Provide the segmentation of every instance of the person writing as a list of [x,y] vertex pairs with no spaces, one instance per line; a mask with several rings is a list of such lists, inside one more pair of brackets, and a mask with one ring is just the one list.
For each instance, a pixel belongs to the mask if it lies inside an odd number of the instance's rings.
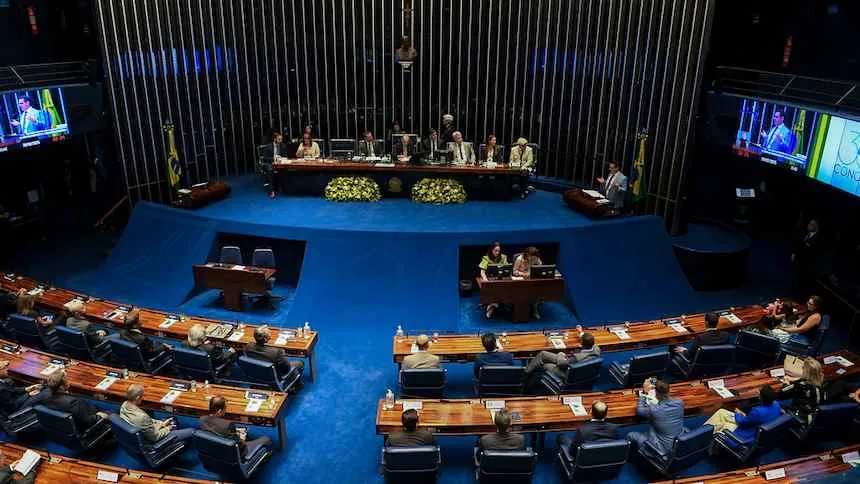
[[321,154],[320,148],[317,142],[312,139],[311,134],[306,132],[303,135],[301,144],[297,147],[296,156],[297,158],[312,159],[316,159],[320,158]]
[[[483,256],[479,264],[480,274],[483,281],[487,281],[488,279],[486,273],[487,268],[491,265],[507,265],[508,261],[506,255],[502,253],[502,249],[500,243],[496,241],[489,248],[486,255]],[[487,319],[492,319],[495,310],[499,307],[499,303],[492,303],[487,305],[485,315]]]

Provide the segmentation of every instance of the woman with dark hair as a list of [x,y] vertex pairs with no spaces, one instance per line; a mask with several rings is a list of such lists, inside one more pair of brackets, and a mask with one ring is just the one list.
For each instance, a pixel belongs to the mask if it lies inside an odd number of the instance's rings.
[[[486,273],[487,268],[491,265],[504,265],[508,264],[507,256],[503,254],[500,242],[494,241],[488,249],[487,253],[482,258],[479,264],[480,274],[483,281],[488,280]],[[487,305],[485,315],[487,319],[492,318],[494,311],[499,307],[499,303],[492,303]]]
[[302,141],[297,149],[296,154],[296,158],[314,159],[318,159],[321,153],[319,145],[313,139],[311,133],[306,131],[303,135]]
[[759,404],[755,406],[747,413],[735,408],[734,412],[724,409],[720,409],[704,423],[714,426],[714,433],[729,431],[745,443],[750,443],[755,439],[758,426],[769,422],[779,417],[782,409],[776,399],[776,394],[770,386],[765,385],[760,388],[759,395]]
[[806,304],[806,310],[793,324],[789,321],[785,321],[777,328],[773,330],[773,335],[777,337],[781,343],[786,343],[790,340],[798,344],[807,345],[811,344],[817,337],[822,319],[821,310],[822,298],[814,295],[809,298]]
[[484,161],[489,162],[493,162],[500,163],[504,161],[504,157],[502,152],[502,148],[497,145],[497,138],[493,133],[487,136],[485,143],[484,157]]
[[772,336],[775,328],[781,324],[795,324],[797,320],[797,316],[795,308],[795,304],[791,301],[785,301],[777,300],[768,305],[765,310],[765,316],[761,319],[757,325],[751,327],[750,331],[765,335]]

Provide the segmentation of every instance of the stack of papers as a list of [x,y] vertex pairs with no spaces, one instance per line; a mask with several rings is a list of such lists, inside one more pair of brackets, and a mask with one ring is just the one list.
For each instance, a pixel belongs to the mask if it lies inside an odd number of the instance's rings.
[[616,335],[619,339],[624,340],[630,339],[630,337],[625,327],[614,327],[609,329],[610,332]]
[[45,376],[47,377],[63,367],[62,365],[50,364],[44,368],[40,373],[40,375]]
[[244,335],[244,331],[242,331],[236,330],[231,333],[228,339],[229,340],[234,342],[238,341],[242,339]]
[[[23,475],[27,474],[38,464],[41,459],[40,454],[28,449],[17,462],[17,465],[12,469],[17,472]],[[16,482],[15,480],[10,482]]]
[[168,317],[163,320],[163,321],[159,326],[160,328],[165,329],[169,328],[169,327],[178,322],[179,322],[179,318],[174,318]]
[[786,477],[786,473],[784,468],[774,469],[765,471],[765,479],[767,480],[782,479]]
[[724,379],[719,379],[715,380],[708,381],[708,387],[713,390],[717,393],[723,398],[730,398],[734,397],[734,394],[724,386]]
[[785,377],[786,373],[784,368],[777,368],[770,370],[770,375],[775,378],[781,378]]
[[265,400],[253,398],[248,400],[248,402],[245,408],[245,412],[250,413],[254,413],[258,412]]
[[94,387],[98,390],[105,390],[118,380],[118,378],[109,376],[107,377],[106,377]]
[[159,402],[166,404],[171,404],[183,393],[178,390],[172,390],[165,394]]
[[118,473],[109,471],[99,470],[97,474],[97,480],[109,482],[118,482],[120,477]]
[[733,324],[738,324],[743,322],[740,318],[733,313],[729,313],[723,316]]
[[565,344],[563,339],[561,338],[551,338],[550,341],[552,345],[555,349],[564,349],[566,348],[566,344]]
[[853,451],[848,453],[840,455],[843,462],[851,465],[855,467],[860,463],[860,454],[858,454],[858,451]]
[[673,323],[668,325],[670,328],[679,333],[686,333],[688,332],[686,328],[680,323]]
[[582,401],[582,397],[578,396],[572,397],[563,397],[563,403],[569,407],[575,416],[579,417],[588,415],[588,413],[583,405]]
[[275,342],[276,345],[285,345],[288,341],[294,337],[294,333],[280,332]]
[[419,400],[414,400],[416,401],[410,400],[403,400],[402,403],[404,412],[408,410],[413,409],[419,411],[423,409],[423,402]]
[[230,268],[233,270],[244,270],[246,267],[242,265],[235,265]]
[[581,191],[592,198],[601,199],[605,197],[602,194],[597,191],[588,189],[585,189]]
[[40,287],[38,287],[28,291],[28,293],[26,294],[33,296],[37,296],[43,293],[44,291],[44,289]]

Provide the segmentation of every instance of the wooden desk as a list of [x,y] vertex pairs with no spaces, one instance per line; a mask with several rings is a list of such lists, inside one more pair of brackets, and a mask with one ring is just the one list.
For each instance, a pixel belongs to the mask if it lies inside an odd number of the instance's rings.
[[549,301],[562,300],[564,296],[564,279],[560,277],[549,279],[497,279],[484,281],[480,276],[475,279],[480,290],[480,303],[484,305],[495,303],[511,305],[513,309],[512,322],[527,322],[530,317],[530,305],[537,301]]
[[289,173],[283,177],[284,193],[292,193],[315,196],[321,196],[327,183],[335,176],[354,175],[367,176],[377,181],[385,197],[408,197],[414,184],[422,178],[454,178],[462,183],[469,199],[487,199],[510,200],[513,194],[513,185],[524,179],[522,170],[501,164],[494,168],[489,168],[478,165],[417,165],[398,163],[383,165],[372,162],[365,162],[321,159],[323,160],[297,160],[279,161],[272,164],[275,171]]
[[215,202],[227,197],[231,190],[230,185],[223,181],[212,181],[203,186],[190,188],[190,193],[178,193],[176,200],[174,200],[173,205],[180,208],[192,209],[197,209]]
[[[563,397],[568,395],[559,396],[455,399],[435,399],[421,400],[424,408],[420,412],[419,426],[439,435],[477,435],[494,432],[495,428],[489,412],[484,406],[486,401],[503,400],[506,408],[512,412],[519,412],[521,420],[513,425],[513,431],[540,433],[554,431],[567,431],[576,429],[581,423],[590,419],[590,415],[574,416],[571,409],[563,403]],[[757,400],[760,386],[769,385],[775,389],[780,389],[781,381],[771,376],[768,369],[730,375],[716,378],[671,384],[671,396],[684,400],[685,416],[708,415],[723,407],[731,408]],[[607,420],[619,424],[631,424],[638,421],[635,414],[638,398],[633,389],[622,389],[605,392],[593,392],[578,394],[582,399],[584,408],[589,412],[593,402],[600,399],[609,406]],[[398,402],[393,410],[383,410],[384,399],[378,401],[376,424],[377,434],[384,435],[401,429],[402,402]],[[842,356],[854,363],[841,375],[835,372],[841,367],[837,362],[824,366],[825,380],[847,378],[860,374],[860,357],[845,350],[833,354]],[[724,386],[735,393],[735,397],[724,399],[707,386],[707,380],[724,379]]]
[[[852,466],[842,461],[842,455],[860,450],[860,443],[830,451],[756,467],[751,467],[717,474],[684,478],[674,480],[658,481],[662,484],[676,483],[680,484],[705,483],[737,484],[746,483],[778,483],[801,482],[813,482],[829,475],[842,473],[851,470]],[[768,481],[765,477],[766,470],[784,469],[786,477]]]
[[[97,480],[98,471],[103,471],[115,473],[119,476],[118,482],[130,482],[143,484],[154,483],[201,483],[222,482],[186,478],[158,473],[123,468],[100,463],[76,459],[35,449],[29,449],[41,455],[43,460],[37,465],[36,470],[35,482],[42,484],[59,484],[82,483],[102,484],[106,481]],[[7,443],[0,443],[3,457],[0,461],[0,465],[7,466],[21,458],[28,448],[19,445]]]
[[[257,412],[246,411],[247,400],[245,388],[217,385],[212,385],[182,392],[175,401],[169,404],[162,403],[160,399],[171,390],[171,383],[186,381],[178,379],[130,372],[127,378],[118,379],[105,389],[95,388],[110,372],[123,371],[94,363],[82,362],[21,346],[15,354],[0,350],[0,359],[9,361],[8,373],[13,379],[29,383],[40,383],[49,375],[41,373],[51,364],[52,359],[59,359],[67,362],[65,367],[70,393],[92,399],[120,403],[124,401],[127,389],[131,384],[138,383],[145,386],[143,408],[174,414],[197,417],[208,414],[209,396],[222,395],[227,401],[226,418],[247,424],[269,427],[277,426],[282,448],[286,447],[286,433],[284,418],[281,414],[286,407],[287,394],[280,392],[253,390],[254,392],[268,394],[269,398]],[[16,343],[0,339],[0,345],[16,346]]]
[[[140,330],[148,335],[186,341],[189,330],[195,324],[200,324],[207,328],[218,329],[217,333],[209,332],[209,339],[235,348],[240,349],[253,340],[253,332],[258,326],[198,317],[186,317],[179,314],[180,319],[166,327],[165,320],[170,313],[146,309],[140,309]],[[29,278],[18,276],[12,277],[8,274],[0,276],[0,289],[10,292],[16,292],[20,289],[30,291],[42,286],[43,290],[36,298],[39,305],[53,312],[64,312],[63,305],[76,298],[85,302],[84,311],[87,319],[93,322],[118,328],[122,327],[122,316],[116,316],[118,308],[131,306],[114,302],[91,298],[81,293],[52,287]],[[318,332],[312,331],[304,337],[297,333],[295,337],[279,340],[279,335],[284,328],[269,327],[270,339],[267,346],[283,349],[290,356],[308,359],[311,381],[316,379],[316,356],[314,350],[318,340]]]
[[[704,320],[704,313],[700,313],[661,320],[646,321],[629,323],[628,333],[631,339],[621,340],[608,329],[624,325],[620,324],[584,328],[584,331],[591,332],[603,352],[622,351],[674,344],[679,344],[692,340],[696,334],[705,331],[707,325]],[[466,362],[473,361],[477,355],[485,352],[479,334],[463,334],[461,335],[440,335],[438,339],[431,344],[429,351],[450,362]],[[546,333],[538,331],[507,333],[507,338],[500,342],[504,350],[514,353],[515,358],[523,359],[529,358],[542,351],[556,351]],[[754,306],[726,308],[741,319],[741,323],[733,324],[725,317],[720,317],[719,328],[728,331],[736,331],[758,323],[764,314],[764,307]],[[414,338],[405,338],[399,342],[396,336],[393,339],[393,358],[395,363],[400,363],[406,355],[410,354]],[[563,337],[566,347],[565,351],[580,348],[577,329],[571,328],[554,331]],[[679,333],[668,326],[668,323],[678,321],[688,332]],[[504,339],[501,335],[497,335],[500,339]]]
[[574,188],[566,191],[563,195],[564,200],[569,207],[594,219],[616,217],[619,213],[611,203],[599,204],[597,200],[584,193],[581,188]]
[[267,292],[267,281],[276,273],[276,269],[215,263],[193,265],[195,284],[207,288],[219,289],[223,291],[225,308],[232,311],[242,311],[242,297],[244,293],[253,293],[262,294]]

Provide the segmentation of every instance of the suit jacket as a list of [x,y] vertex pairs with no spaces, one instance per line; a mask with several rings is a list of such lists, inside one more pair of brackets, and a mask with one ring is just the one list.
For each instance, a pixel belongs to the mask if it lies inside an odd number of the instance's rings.
[[487,450],[520,450],[525,449],[525,439],[523,435],[515,433],[504,433],[504,434],[496,432],[492,434],[488,434],[481,437],[479,441],[479,448]]
[[809,232],[806,232],[798,241],[794,248],[793,252],[795,255],[795,264],[805,268],[810,268],[814,266],[817,250],[819,244],[820,236],[818,232],[813,233],[811,236]]
[[[357,156],[371,156],[369,150],[369,145],[366,140],[359,140],[358,145]],[[373,156],[381,157],[384,153],[383,143],[379,140],[372,140],[373,152]]]
[[291,369],[290,363],[288,358],[283,349],[269,347],[255,342],[249,342],[244,349],[244,353],[248,356],[259,360],[268,361],[274,363],[278,374],[282,376],[288,374]]
[[746,416],[735,413],[735,421],[737,425],[737,429],[732,433],[745,442],[751,443],[755,438],[758,426],[769,422],[778,418],[781,414],[781,407],[778,401],[774,401],[771,405],[767,406],[761,405],[754,406]]
[[429,445],[435,445],[435,440],[433,436],[429,431],[418,429],[414,431],[399,431],[391,433],[386,440],[386,445],[396,447],[405,447]]
[[512,366],[514,363],[513,354],[509,352],[497,351],[492,352],[486,352],[477,355],[474,362],[474,376],[477,377],[480,369],[484,366]]
[[73,316],[69,316],[65,321],[65,325],[70,328],[80,331],[85,334],[88,342],[91,346],[95,346],[102,342],[102,338],[97,334],[98,328],[89,321],[85,319],[78,319]]
[[443,124],[440,129],[439,136],[440,140],[446,143],[449,142],[453,142],[453,134],[456,130],[453,124]]
[[170,434],[170,428],[162,421],[156,420],[140,408],[127,401],[120,406],[120,414],[121,418],[134,427],[141,430],[144,437],[147,441],[154,443]]
[[674,439],[683,432],[684,402],[678,399],[668,398],[659,402],[655,405],[649,405],[644,395],[640,395],[636,411],[637,416],[648,421],[650,425],[646,440],[650,444],[661,454],[667,454],[671,449]]
[[[271,164],[274,160],[276,143],[270,142],[265,144],[263,148],[261,153],[262,161],[267,164]],[[282,143],[277,145],[277,156],[284,157],[288,156],[287,146]]]
[[571,358],[575,360],[575,362],[580,362],[590,358],[595,358],[600,357],[601,353],[600,347],[595,343],[590,350],[581,349],[571,354]]
[[576,451],[581,444],[585,442],[608,439],[614,439],[618,438],[618,425],[603,421],[589,420],[582,425],[575,433],[571,442],[570,450],[574,456]]
[[78,431],[83,433],[97,423],[101,417],[97,415],[97,409],[85,401],[76,398],[66,393],[53,393],[43,401],[44,405],[54,410],[71,414],[74,422]]
[[199,428],[206,431],[229,438],[233,438],[239,445],[240,450],[244,456],[246,445],[240,438],[235,428],[234,423],[223,418],[211,415],[199,417]]
[[518,145],[513,145],[510,150],[509,159],[510,166],[530,170],[534,168],[534,155],[533,148],[527,145],[524,152],[521,151]]
[[440,358],[427,351],[418,351],[418,352],[407,355],[404,359],[401,365],[403,369],[415,369],[438,368],[440,365]]
[[213,366],[220,366],[230,361],[233,354],[229,353],[226,348],[220,345],[207,342],[196,348],[197,349],[206,352],[212,361]]
[[476,160],[476,156],[473,147],[472,143],[463,141],[461,145],[455,142],[448,143],[448,149],[452,152],[453,156],[454,164],[474,164]]
[[[402,141],[399,141],[394,144],[393,152],[392,150],[392,156],[396,158],[397,157],[403,154],[404,147]],[[416,147],[415,143],[411,143],[406,146],[406,154],[410,156],[416,152]]]
[[624,199],[628,188],[628,181],[626,176],[619,171],[614,175],[608,175],[600,188],[600,192],[617,207],[622,207],[624,203]]
[[125,329],[120,332],[120,337],[125,340],[130,341],[138,345],[145,358],[150,359],[162,352],[156,348],[152,340],[137,329]]
[[[492,161],[496,163],[504,163],[504,149],[497,145],[492,157]],[[489,161],[490,157],[490,153],[486,146],[480,151],[481,159],[485,161]]]
[[[428,138],[421,141],[421,151],[428,154],[428,156],[432,157],[434,152],[431,139]],[[447,143],[440,138],[436,140],[435,153],[444,152],[447,148]]]

